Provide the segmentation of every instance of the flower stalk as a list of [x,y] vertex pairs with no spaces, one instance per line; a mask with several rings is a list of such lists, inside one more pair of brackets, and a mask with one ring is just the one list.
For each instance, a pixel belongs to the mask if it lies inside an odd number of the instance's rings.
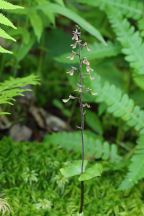
[[[87,51],[90,51],[90,49],[87,44],[87,43],[82,41],[81,38],[81,31],[79,26],[77,25],[76,24],[76,28],[73,32],[72,40],[74,41],[74,44],[71,45],[72,49],[78,49],[77,53],[72,50],[72,55],[67,57],[68,58],[71,60],[73,60],[75,56],[78,56],[79,60],[79,68],[73,67],[72,67],[70,71],[66,72],[68,74],[71,76],[73,76],[77,71],[79,74],[79,80],[78,87],[75,91],[79,92],[79,96],[77,97],[71,95],[67,98],[69,99],[63,99],[64,104],[65,103],[72,99],[78,99],[79,101],[80,111],[81,121],[81,125],[82,126],[78,127],[81,131],[81,135],[82,153],[81,174],[84,173],[84,166],[85,152],[84,133],[85,112],[85,108],[90,108],[90,105],[86,103],[84,105],[83,102],[83,94],[85,90],[85,92],[89,92],[93,95],[97,94],[91,91],[93,90],[89,88],[85,88],[83,81],[83,78],[87,76],[92,80],[93,78],[90,73],[90,72],[94,70],[90,67],[90,63],[88,62],[87,57],[82,58],[81,56],[81,52],[84,47],[86,47]],[[81,196],[80,209],[79,211],[80,215],[83,211],[84,201],[84,181],[81,181]],[[85,74],[82,73],[82,66],[83,64],[86,68],[87,73]]]
[[[84,109],[82,99],[83,95],[83,91],[80,91],[79,102],[80,106],[81,120],[81,134],[82,150],[82,158],[81,173],[85,172],[84,171],[84,159],[85,155],[84,140]],[[80,64],[79,68],[80,80],[80,86],[83,86],[82,73],[82,66],[81,51],[81,44],[79,44],[79,60]],[[83,212],[84,198],[84,181],[82,181],[81,184],[81,200],[80,209],[79,213],[82,213]]]

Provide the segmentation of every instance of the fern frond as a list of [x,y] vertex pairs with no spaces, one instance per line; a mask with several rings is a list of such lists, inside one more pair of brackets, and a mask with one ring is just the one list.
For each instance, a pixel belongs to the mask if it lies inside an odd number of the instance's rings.
[[[12,10],[15,9],[21,9],[22,7],[14,5],[3,0],[0,0],[0,9]],[[16,28],[10,20],[2,14],[0,12],[0,24],[2,24],[13,28],[16,29]],[[15,41],[15,39],[9,35],[2,29],[0,27],[0,37],[14,41]],[[5,49],[0,46],[0,53],[12,53],[10,52],[9,51]]]
[[130,26],[130,24],[127,19],[122,19],[122,17],[118,15],[113,11],[108,15],[108,16],[114,30],[117,36],[117,37],[121,44],[123,48],[122,47],[122,52],[126,55],[125,59],[129,62],[131,67],[134,69],[133,72],[133,77],[138,86],[139,86],[142,88],[144,88],[144,44],[142,41],[142,39],[138,31],[135,32],[135,30],[133,26]]
[[7,34],[4,30],[0,28],[0,37],[4,37],[3,38],[11,40],[16,41],[14,38]]
[[139,20],[138,19],[137,26],[138,24],[138,29],[140,32],[141,37],[144,37],[144,19],[143,18]]
[[[87,143],[86,147],[85,145],[86,151],[88,156],[93,156],[98,159],[109,160],[112,162],[119,162],[121,158],[118,154],[117,151],[117,146],[114,144],[111,145],[107,142],[103,142],[101,137],[95,135],[95,134],[88,132],[90,131],[85,131],[84,135],[85,139],[85,143]],[[78,130],[77,132],[69,132],[53,133],[52,135],[48,135],[45,139],[44,142],[47,142],[55,145],[59,145],[69,150],[74,150],[78,152],[81,152],[81,145],[79,145],[81,141],[81,134]]]
[[[108,43],[107,41],[107,46],[106,46],[101,43],[94,43],[94,44],[89,46],[89,48],[92,50],[89,52],[88,53],[86,49],[83,49],[81,52],[81,56],[83,57],[88,56],[86,57],[90,60],[95,59],[105,58],[108,57],[117,56],[120,52],[121,54],[121,48],[120,44],[116,43],[113,43],[109,41]],[[55,57],[55,59],[56,61],[64,63],[71,63],[71,60],[70,60],[65,57],[70,56],[71,53],[68,53],[57,57]],[[73,61],[73,63],[78,63],[78,58],[75,58]]]
[[103,10],[105,11],[109,10],[109,7],[114,8],[116,9],[114,10],[120,11],[121,14],[125,15],[125,16],[130,18],[130,17],[137,20],[143,16],[144,7],[144,3],[143,1],[135,0],[103,0],[85,0],[76,0],[80,3],[98,7]]
[[15,5],[3,0],[1,0],[0,3],[0,9],[11,10],[18,9],[22,9],[23,7]]
[[38,78],[34,75],[30,75],[30,76],[22,78],[15,78],[17,79],[12,78],[9,80],[5,81],[1,83],[0,84],[0,104],[3,104],[7,103],[12,105],[12,102],[10,101],[14,101],[14,97],[19,95],[23,95],[22,93],[26,91],[30,91],[27,89],[20,88],[25,86],[29,84],[30,84],[34,85],[39,83],[39,82]]
[[2,14],[0,12],[0,24],[2,24],[13,28],[16,29],[16,28],[10,20]]
[[119,188],[121,190],[126,190],[130,188],[136,184],[138,183],[138,181],[144,178],[144,135],[141,135],[137,142],[137,144],[133,157],[131,158],[131,162],[129,166],[129,171],[126,177],[122,183],[121,184]]
[[104,85],[100,77],[100,76],[95,73],[92,73],[92,75],[95,79],[91,81],[91,80],[86,79],[85,84],[87,86],[92,89],[92,91],[96,93],[98,95],[96,96],[95,97],[95,102],[98,103],[104,102],[107,106],[107,111],[116,117],[118,117],[125,121],[126,122],[128,126],[133,127],[138,131],[144,129],[144,111],[141,110],[139,106],[134,106],[134,102],[133,100],[129,98],[127,94],[123,94],[121,90],[114,85],[110,85],[108,82],[104,82]]
[[9,51],[1,46],[0,47],[0,53],[4,53],[13,54],[11,53],[13,52]]

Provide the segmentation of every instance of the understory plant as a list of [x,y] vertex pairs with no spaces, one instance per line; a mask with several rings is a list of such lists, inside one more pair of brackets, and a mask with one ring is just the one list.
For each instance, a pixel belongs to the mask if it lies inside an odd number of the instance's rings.
[[[14,78],[12,77],[8,80],[0,83],[0,104],[5,104],[7,103],[12,105],[12,101],[16,100],[14,98],[14,97],[19,95],[23,95],[22,93],[29,90],[25,88],[21,88],[29,84],[34,84],[32,85],[38,84],[38,78],[34,75],[30,75],[24,78]],[[0,3],[0,9],[3,10],[11,10],[22,9],[24,8],[16,5],[15,5],[3,0],[1,0]],[[0,24],[16,29],[16,28],[12,22],[4,15],[1,12],[0,15]],[[14,38],[9,35],[6,31],[1,28],[0,29],[0,37],[4,39],[5,40],[9,40],[16,41]],[[7,50],[0,45],[0,53],[2,53],[4,55],[8,54],[12,54],[12,52]],[[6,112],[0,112],[0,114],[9,114]]]
[[[66,72],[69,76],[73,76],[77,74],[78,80],[76,84],[77,88],[73,91],[79,93],[79,96],[75,95],[69,95],[68,99],[63,99],[63,102],[66,103],[70,100],[78,100],[80,108],[80,115],[81,123],[80,127],[77,128],[81,130],[82,159],[80,163],[80,161],[73,161],[71,165],[61,169],[61,173],[66,177],[72,177],[70,176],[80,175],[79,180],[81,183],[81,200],[79,214],[83,216],[84,196],[84,181],[88,180],[90,179],[101,175],[102,168],[100,164],[96,163],[95,165],[91,167],[86,170],[85,169],[87,165],[87,160],[85,160],[85,145],[87,145],[87,143],[85,143],[84,136],[84,124],[85,120],[86,108],[90,108],[90,106],[88,103],[84,103],[83,100],[83,95],[86,91],[92,95],[96,95],[96,93],[92,91],[93,90],[85,86],[84,81],[85,78],[92,80],[94,79],[93,75],[92,77],[90,72],[94,70],[90,67],[90,64],[86,56],[82,57],[81,54],[82,48],[86,48],[88,52],[90,49],[87,44],[87,42],[84,42],[81,38],[81,31],[80,27],[78,25],[74,26],[76,27],[73,33],[72,39],[75,43],[71,44],[72,50],[72,55],[68,56],[67,58],[73,61],[75,59],[74,58],[78,57],[79,65],[78,67],[72,67],[70,71]],[[87,69],[83,71],[83,66]],[[80,165],[81,162],[81,167]]]
[[[86,118],[86,126],[94,132],[97,136],[94,141],[90,136],[86,134],[87,140],[89,140],[89,150],[91,149],[91,155],[94,159],[98,159],[102,162],[109,161],[111,164],[111,155],[118,155],[117,160],[113,160],[114,166],[116,168],[118,163],[127,173],[118,187],[118,190],[128,190],[133,188],[135,184],[144,179],[144,171],[143,167],[144,161],[144,149],[143,145],[144,141],[144,84],[144,40],[143,1],[138,1],[134,0],[130,1],[112,0],[99,0],[95,1],[91,0],[76,0],[77,7],[82,7],[80,14],[81,14],[97,27],[106,40],[107,44],[97,42],[94,38],[89,38],[92,42],[90,46],[91,50],[87,56],[94,69],[91,73],[95,80],[85,79],[85,86],[97,94],[92,97],[87,96],[83,99],[88,103],[94,106],[93,110],[89,112]],[[52,143],[64,146],[68,149],[76,149],[76,151],[81,151],[77,146],[80,134],[67,133],[53,134],[50,138]],[[71,60],[65,58],[70,53],[68,52],[54,58],[59,63],[67,64],[65,68],[71,63]],[[72,142],[69,141],[71,147],[68,146],[64,140],[69,137],[74,137]],[[75,88],[75,79],[71,78],[68,79],[74,90]],[[80,61],[75,57],[72,64],[75,65]],[[63,143],[56,140],[59,136],[63,137]],[[82,57],[86,57],[86,51],[82,50]],[[89,11],[91,13],[84,13],[83,10]],[[55,143],[51,140],[55,138]]]
[[[71,1],[67,0],[35,0],[31,2],[28,0],[24,0],[22,3],[25,9],[10,10],[10,15],[18,29],[14,29],[12,24],[8,23],[8,27],[6,31],[10,37],[3,34],[6,39],[16,38],[19,42],[14,44],[12,48],[5,48],[6,50],[11,49],[15,54],[10,56],[5,54],[1,56],[0,75],[3,70],[3,79],[5,79],[5,74],[9,72],[9,68],[15,65],[20,69],[21,76],[25,75],[29,71],[36,71],[43,79],[43,84],[41,90],[36,92],[39,97],[39,103],[43,99],[45,106],[49,98],[61,115],[67,122],[72,131],[66,132],[53,133],[45,138],[46,144],[56,145],[58,151],[50,154],[58,155],[61,149],[68,150],[68,154],[63,154],[62,161],[70,160],[69,162],[61,163],[57,170],[51,171],[51,175],[56,175],[60,167],[65,166],[60,170],[64,174],[63,178],[57,176],[57,186],[63,181],[69,182],[67,187],[61,189],[67,196],[63,205],[60,197],[55,194],[59,201],[54,205],[59,207],[57,211],[52,206],[50,214],[57,215],[61,214],[72,215],[78,211],[77,204],[79,200],[80,188],[79,183],[74,176],[70,181],[68,178],[77,174],[81,177],[88,174],[88,169],[85,167],[89,161],[94,164],[102,164],[104,173],[101,177],[91,181],[85,182],[84,176],[81,185],[85,186],[85,206],[85,215],[98,215],[102,216],[121,215],[127,216],[144,215],[143,207],[144,153],[144,21],[143,17],[144,5],[143,0],[75,0]],[[11,82],[6,81],[6,89],[2,84],[3,92],[3,96],[8,95],[3,102],[11,102],[14,94],[21,93],[19,87],[23,82],[15,88],[12,84],[15,79]],[[34,185],[41,187],[41,167],[43,167],[43,173],[48,173],[42,162],[39,171],[40,180],[36,181],[37,173],[36,165],[31,169],[36,171],[33,172],[26,168],[23,173],[26,182],[31,176]],[[72,20],[84,29],[83,35],[74,34],[74,44],[72,44],[73,52],[65,46],[71,41],[68,32],[72,25]],[[36,203],[34,195],[32,198],[33,203],[41,210],[44,206],[50,206],[47,190],[48,184],[44,180],[42,191],[44,187],[46,193],[45,197],[37,195],[40,200]],[[74,126],[80,122],[80,118],[84,120],[83,129],[79,127],[80,131],[73,131]],[[70,91],[69,103],[63,104],[59,98],[64,98],[66,93]],[[22,205],[28,216],[30,211],[36,216],[38,214],[31,204],[29,212],[24,205]],[[81,105],[84,105],[82,114],[86,111],[86,115],[79,114],[80,94],[82,97],[82,101]],[[1,9],[9,10],[13,6],[8,4],[4,1],[0,1],[5,4]],[[27,188],[23,200],[27,200],[27,208],[31,202],[31,198],[27,199]],[[80,85],[80,59],[82,64],[82,85]],[[63,73],[64,69],[67,70],[71,65],[72,67],[67,76]],[[84,191],[82,189],[81,206],[83,206]],[[66,208],[73,209],[73,205],[77,211],[71,212]],[[88,43],[91,51],[87,52],[87,45],[85,39]],[[3,173],[3,182],[7,182],[7,178]],[[84,75],[88,73],[89,69],[91,79]],[[55,184],[51,191],[59,189]],[[81,161],[80,155],[83,150],[84,156]],[[79,60],[79,45],[82,44]],[[19,192],[12,191],[14,197]],[[89,60],[94,71],[90,69]],[[0,22],[4,22],[5,18],[1,18]],[[78,25],[77,33],[81,32]],[[47,213],[39,212],[40,216]],[[11,184],[16,178],[11,178]],[[11,0],[11,2],[18,2],[18,0]],[[84,110],[91,106],[90,110]],[[112,184],[115,178],[115,186]],[[54,107],[50,102],[48,105]],[[72,93],[72,89],[77,90]],[[82,170],[82,160],[84,165]],[[28,182],[32,185],[32,180]],[[26,214],[20,210],[21,214]],[[69,188],[72,188],[68,194]],[[55,203],[54,197],[52,203]],[[69,198],[66,205],[67,197]],[[64,207],[60,210],[61,205]],[[58,101],[54,101],[56,97]],[[43,177],[47,179],[47,175]],[[93,95],[89,94],[92,91]],[[43,153],[40,159],[43,158]]]
[[[30,76],[23,78],[12,78],[12,77],[8,80],[0,83],[0,105],[3,104],[11,104],[12,106],[12,102],[16,99],[13,98],[19,95],[23,95],[22,93],[29,90],[27,89],[23,88],[21,88],[29,84],[38,84],[38,78],[34,75],[30,75]],[[7,204],[7,199],[3,198],[0,197],[0,213],[2,216],[8,213],[10,213],[10,207],[8,203]],[[2,0],[0,2],[0,9],[3,10],[7,10],[22,9],[22,7],[11,4],[6,1]],[[13,24],[6,16],[1,13],[0,14],[0,24],[16,29],[16,28]],[[9,35],[6,31],[1,28],[0,29],[0,37],[6,40],[10,40],[15,41],[15,39]],[[0,45],[0,53],[2,53],[4,55],[8,54],[12,54],[12,52],[4,48]],[[9,114],[6,112],[0,112],[0,115],[5,114]]]

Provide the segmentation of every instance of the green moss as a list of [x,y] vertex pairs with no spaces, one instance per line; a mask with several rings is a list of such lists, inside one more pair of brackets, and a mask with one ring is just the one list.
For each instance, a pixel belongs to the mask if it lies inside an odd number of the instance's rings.
[[[77,177],[66,179],[60,175],[59,169],[63,166],[64,161],[71,161],[75,159],[80,159],[80,154],[73,152],[70,153],[64,149],[56,146],[52,146],[47,143],[14,143],[10,138],[3,138],[0,142],[0,186],[2,194],[2,197],[7,198],[12,210],[12,215],[27,216],[68,216],[76,215],[79,209],[80,191],[80,184],[77,179]],[[144,192],[143,183],[142,183],[135,187],[131,191],[125,192],[117,191],[117,188],[122,180],[123,176],[123,173],[111,172],[105,172],[101,177],[86,182],[85,187],[85,216],[129,216],[144,215],[144,206],[142,197]]]

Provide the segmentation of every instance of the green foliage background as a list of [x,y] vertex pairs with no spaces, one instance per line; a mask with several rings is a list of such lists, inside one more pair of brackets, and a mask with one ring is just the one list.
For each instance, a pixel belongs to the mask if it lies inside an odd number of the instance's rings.
[[[34,88],[38,106],[56,111],[67,123],[69,127],[73,128],[74,132],[55,133],[47,136],[42,144],[34,143],[14,143],[11,139],[4,138],[0,144],[1,163],[0,168],[0,183],[3,197],[7,197],[15,215],[41,215],[74,215],[78,212],[79,194],[79,184],[76,179],[65,179],[60,175],[59,170],[65,161],[80,159],[81,152],[80,139],[80,133],[75,131],[80,121],[78,104],[71,102],[65,106],[60,100],[67,97],[75,89],[77,77],[68,77],[65,72],[73,65],[77,66],[78,58],[72,62],[65,58],[71,54],[71,33],[75,23],[79,24],[82,29],[82,39],[87,41],[91,49],[90,53],[82,52],[82,56],[87,56],[94,70],[93,75],[96,79],[92,81],[85,80],[85,85],[98,94],[94,96],[85,95],[84,101],[91,104],[91,108],[86,115],[85,143],[87,152],[86,157],[93,163],[98,160],[104,167],[102,177],[89,181],[86,186],[86,200],[85,215],[127,215],[144,215],[143,199],[144,157],[144,59],[144,23],[143,19],[144,9],[144,0],[95,0],[36,0],[32,1],[26,0],[10,0],[11,4],[1,0],[0,5],[1,12],[0,17],[0,36],[5,40],[0,40],[0,66],[0,80],[3,81],[12,77],[9,81],[0,84],[0,104],[9,103],[13,97],[24,92],[18,88],[27,84],[38,84],[37,75],[41,80],[41,85]],[[7,107],[3,112],[7,112],[11,109]],[[20,77],[29,75],[29,79]],[[13,5],[21,5],[22,8]]]

